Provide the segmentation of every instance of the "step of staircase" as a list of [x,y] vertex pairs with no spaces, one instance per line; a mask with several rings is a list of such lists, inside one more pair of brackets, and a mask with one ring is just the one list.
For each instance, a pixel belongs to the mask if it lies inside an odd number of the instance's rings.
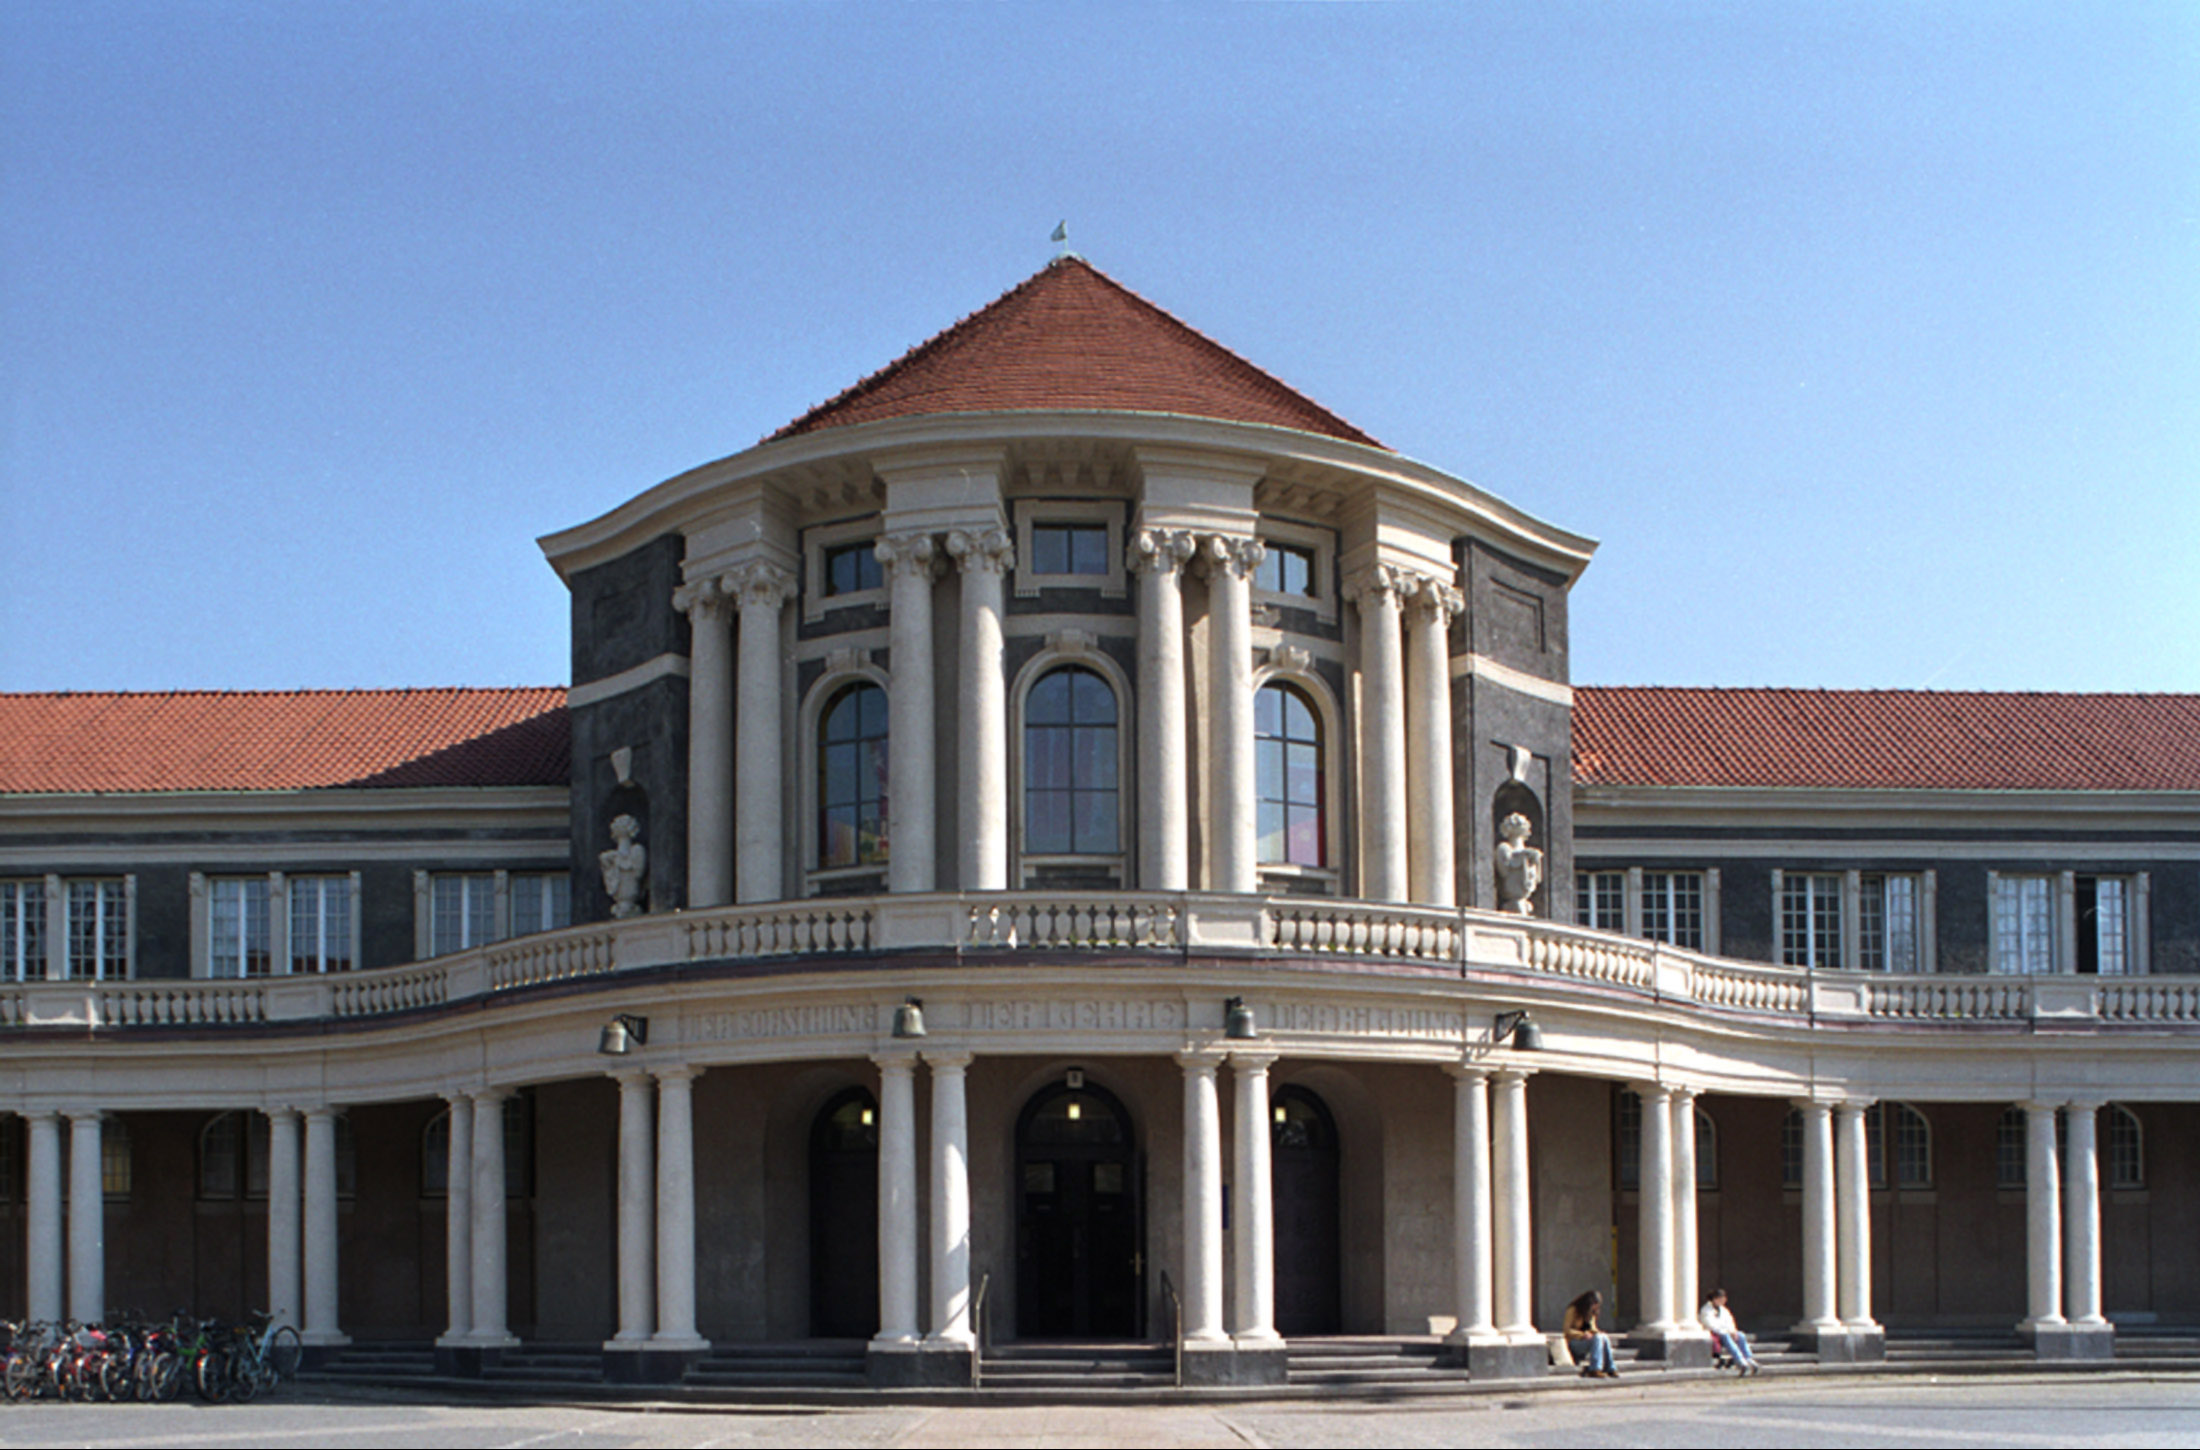
[[497,1364],[484,1370],[482,1378],[491,1383],[600,1383],[603,1378],[603,1353],[600,1344],[530,1342],[506,1349]]
[[365,1342],[343,1346],[309,1373],[368,1379],[423,1379],[433,1377],[436,1369],[433,1344],[425,1342]]
[[1441,1342],[1432,1339],[1342,1338],[1291,1339],[1288,1344],[1288,1372],[1290,1384],[1318,1387],[1438,1385],[1459,1381],[1464,1375],[1460,1367],[1439,1365]]
[[869,1387],[865,1342],[858,1340],[814,1340],[779,1343],[716,1345],[707,1356],[690,1367],[682,1382],[697,1388],[833,1390],[863,1389]]
[[1021,1343],[987,1348],[981,1367],[981,1383],[987,1389],[1030,1391],[1111,1391],[1172,1388],[1175,1383],[1175,1354],[1168,1345],[1132,1344]]

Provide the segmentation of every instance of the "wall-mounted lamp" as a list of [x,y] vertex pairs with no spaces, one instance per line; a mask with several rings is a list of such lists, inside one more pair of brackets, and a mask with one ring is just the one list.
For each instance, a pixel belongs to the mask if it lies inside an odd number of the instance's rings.
[[1541,1051],[1543,1044],[1539,1028],[1525,1009],[1499,1013],[1494,1020],[1493,1042],[1502,1046],[1510,1038],[1510,1045],[1517,1051]]
[[1226,999],[1226,1038],[1232,1040],[1253,1040],[1258,1036],[1253,1014],[1242,997],[1234,996]]
[[602,1028],[597,1049],[600,1054],[618,1056],[628,1055],[637,1047],[647,1045],[648,1020],[640,1015],[622,1013],[617,1015]]
[[910,996],[896,1009],[892,1029],[892,1036],[897,1039],[922,1038],[927,1035],[920,1000]]
[[1065,1071],[1065,1086],[1072,1091],[1082,1090],[1085,1085],[1085,1073],[1081,1067],[1071,1067]]

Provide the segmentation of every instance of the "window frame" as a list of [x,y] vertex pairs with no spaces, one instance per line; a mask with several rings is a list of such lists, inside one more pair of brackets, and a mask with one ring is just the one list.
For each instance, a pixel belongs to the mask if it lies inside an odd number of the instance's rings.
[[882,532],[882,516],[876,512],[805,528],[802,535],[802,617],[805,622],[817,623],[830,611],[869,605],[883,610],[887,605],[891,586],[882,569],[878,586],[834,594],[828,592],[827,556],[838,549],[868,543],[875,545]]
[[[2053,975],[2131,977],[2150,973],[2151,873],[2146,871],[1994,870],[1988,872],[1986,919],[1989,973],[2001,976],[2040,976]],[[2101,941],[2110,928],[2098,905],[2104,883],[2115,884],[2120,901],[2113,929],[2121,947],[2121,967],[2101,972]],[[2090,950],[2084,923],[2086,899],[2093,901]],[[2008,903],[2005,898],[2015,899],[2014,932]],[[2015,956],[2004,949],[2014,940]],[[2027,917],[2027,906],[2039,908]],[[2044,912],[2044,924],[2033,928]]]
[[[1009,787],[1012,802],[1010,826],[1011,880],[1025,889],[1036,889],[1041,873],[1050,868],[1106,871],[1119,887],[1131,880],[1137,835],[1137,779],[1135,773],[1135,696],[1129,679],[1115,661],[1084,636],[1066,633],[1048,638],[1047,645],[1019,670],[1011,686],[1012,713]],[[1029,707],[1031,694],[1048,675],[1068,668],[1082,668],[1097,676],[1113,693],[1116,710],[1116,848],[1113,852],[1043,853],[1030,850],[1028,828],[1029,766]]]
[[48,924],[49,910],[46,878],[40,877],[0,879],[0,980],[27,982],[47,980],[50,959]]
[[[127,980],[135,977],[136,906],[136,875],[132,874],[59,877],[47,877],[49,893],[60,883],[62,932],[60,956],[64,980],[79,981]],[[80,889],[89,887],[96,893],[91,938],[96,960],[92,972],[80,971],[77,915]],[[110,951],[110,927],[121,935],[118,949]],[[49,975],[54,961],[54,943],[49,931],[48,942]],[[109,971],[111,961],[119,970]]]
[[[1126,598],[1129,590],[1125,551],[1124,506],[1115,501],[1051,497],[1033,497],[1014,500],[1015,565],[1012,571],[1012,589],[1017,598],[1035,598],[1044,590],[1064,589],[1097,590],[1103,598]],[[1104,573],[1040,572],[1036,567],[1034,532],[1039,527],[1102,527]]]
[[[1288,668],[1273,654],[1269,663],[1253,672],[1255,737],[1255,868],[1259,876],[1318,882],[1331,892],[1338,890],[1345,878],[1346,839],[1343,833],[1340,714],[1325,682],[1310,669]],[[1284,860],[1261,860],[1257,814],[1260,796],[1258,705],[1259,695],[1270,687],[1296,693],[1307,706],[1318,734],[1315,743],[1320,776],[1318,830],[1322,845],[1322,862],[1318,866]],[[1289,825],[1287,808],[1285,836],[1288,842]]]
[[1334,623],[1340,617],[1336,573],[1337,541],[1335,531],[1264,515],[1256,521],[1255,534],[1262,544],[1272,548],[1279,544],[1311,555],[1310,571],[1312,591],[1304,595],[1263,588],[1255,578],[1249,582],[1251,600],[1257,610],[1263,606],[1282,609],[1311,610],[1322,623]]
[[[800,815],[796,843],[803,894],[814,896],[838,882],[878,878],[881,883],[891,857],[892,824],[891,735],[891,683],[889,675],[865,659],[840,667],[830,667],[807,687],[800,706],[801,765],[799,769]],[[888,775],[882,809],[886,828],[886,850],[876,862],[851,866],[821,867],[822,840],[824,728],[827,710],[846,689],[868,684],[884,691],[888,706]]]

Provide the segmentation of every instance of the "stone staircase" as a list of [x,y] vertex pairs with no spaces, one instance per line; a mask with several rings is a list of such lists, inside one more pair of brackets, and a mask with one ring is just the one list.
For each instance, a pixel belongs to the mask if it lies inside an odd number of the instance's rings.
[[1441,1342],[1435,1339],[1339,1336],[1291,1339],[1288,1343],[1288,1383],[1294,1387],[1343,1390],[1433,1388],[1455,1387],[1466,1378],[1461,1367],[1439,1365]]
[[988,1392],[1026,1392],[1056,1396],[1092,1393],[1118,1394],[1124,1391],[1173,1389],[1175,1385],[1175,1354],[1170,1344],[1100,1343],[1023,1343],[987,1348],[981,1363],[981,1387]]
[[1886,1363],[1896,1366],[1964,1365],[2012,1369],[2028,1368],[2037,1363],[2031,1346],[2010,1329],[1980,1328],[1976,1329],[1890,1330],[1886,1345]]
[[560,1343],[529,1341],[505,1350],[499,1362],[482,1373],[483,1382],[492,1384],[594,1385],[603,1383],[603,1352],[600,1342]]
[[308,1376],[322,1375],[349,1380],[398,1384],[433,1379],[436,1369],[433,1344],[426,1341],[368,1341],[349,1344],[336,1349],[328,1358],[305,1372]]
[[828,1391],[869,1389],[864,1340],[806,1340],[783,1343],[721,1344],[689,1369],[682,1383],[691,1388],[738,1391]]

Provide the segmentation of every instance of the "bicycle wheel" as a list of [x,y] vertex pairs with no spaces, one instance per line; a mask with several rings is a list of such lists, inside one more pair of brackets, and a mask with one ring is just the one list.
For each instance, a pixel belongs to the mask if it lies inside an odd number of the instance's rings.
[[6,1398],[11,1401],[27,1401],[35,1392],[37,1361],[33,1355],[19,1350],[9,1355],[5,1368],[4,1387]]
[[163,1350],[154,1357],[152,1375],[152,1399],[158,1402],[171,1402],[178,1398],[184,1388],[186,1367],[183,1357],[176,1352]]
[[98,1378],[101,1398],[109,1402],[120,1402],[131,1398],[134,1388],[132,1372],[128,1361],[119,1354],[110,1353],[100,1361]]
[[242,1404],[250,1403],[257,1395],[261,1386],[261,1368],[246,1350],[233,1351],[230,1357],[228,1388],[229,1397],[232,1402]]
[[275,1330],[266,1351],[266,1359],[280,1380],[288,1381],[296,1377],[302,1358],[302,1340],[296,1328],[286,1325]]
[[201,1399],[210,1403],[218,1403],[227,1398],[229,1390],[227,1358],[214,1350],[202,1350],[197,1356],[192,1367],[194,1388]]

